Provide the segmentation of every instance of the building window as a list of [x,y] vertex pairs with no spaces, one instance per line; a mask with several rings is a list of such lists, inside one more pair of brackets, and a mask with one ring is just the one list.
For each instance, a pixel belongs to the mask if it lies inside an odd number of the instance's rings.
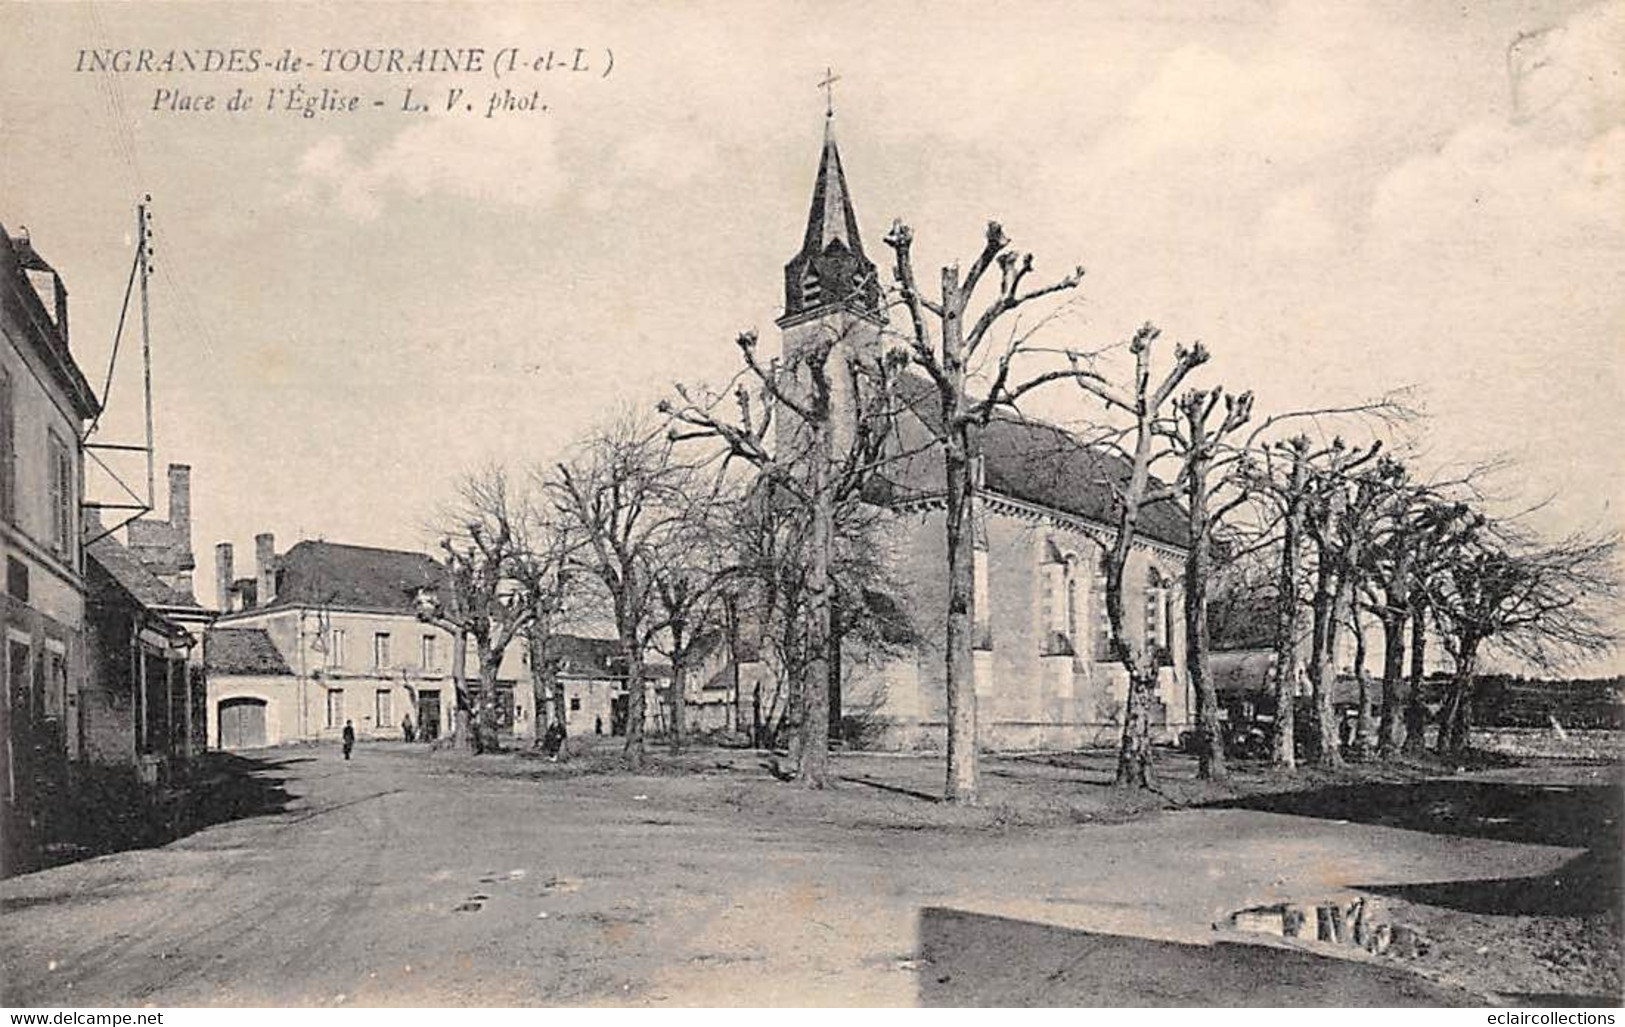
[[393,719],[392,712],[392,692],[388,689],[377,689],[375,695],[375,712],[374,719],[375,725],[381,728],[392,723]]
[[329,632],[327,664],[331,668],[342,668],[346,662],[346,633],[344,629],[332,628]]
[[993,648],[993,639],[991,627],[991,613],[988,553],[986,549],[981,547],[973,549],[973,559],[974,635],[973,644],[976,649],[989,650]]
[[1160,574],[1153,569],[1149,575],[1145,600],[1145,636],[1148,646],[1155,648],[1166,648],[1168,637],[1167,604],[1167,587]]
[[580,711],[581,707],[581,699],[578,695],[570,698],[569,707],[571,711]]
[[390,663],[390,634],[381,632],[374,635],[373,667],[380,669],[387,668]]
[[437,638],[432,635],[424,635],[421,640],[420,659],[422,671],[435,671],[439,669],[437,646]]
[[74,523],[73,510],[75,503],[73,484],[73,463],[67,444],[53,431],[48,433],[47,440],[51,511],[51,542],[53,550],[64,556],[71,556]]
[[345,719],[344,710],[344,689],[332,689],[327,692],[326,717],[326,727],[331,729],[342,727]]
[[0,519],[10,522],[16,521],[16,459],[14,402],[11,377],[4,369],[0,369]]

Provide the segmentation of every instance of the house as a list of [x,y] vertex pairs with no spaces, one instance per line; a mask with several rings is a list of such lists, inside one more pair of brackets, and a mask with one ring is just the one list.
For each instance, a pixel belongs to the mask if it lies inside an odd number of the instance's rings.
[[[232,544],[223,542],[216,546],[216,585],[220,611],[203,644],[208,675],[208,739],[211,747],[242,748],[300,740],[338,739],[347,720],[362,738],[401,738],[403,721],[409,716],[421,737],[434,738],[451,730],[455,707],[450,634],[417,618],[419,596],[439,585],[443,573],[438,563],[423,553],[314,540],[303,540],[279,555],[273,534],[256,536],[254,576],[236,578]],[[506,673],[498,688],[512,722],[514,679]],[[512,670],[518,670],[518,653],[513,651]]]
[[[975,679],[981,745],[1005,749],[1059,749],[1114,742],[1119,738],[1127,691],[1127,673],[1109,657],[1102,557],[1115,538],[1107,480],[1126,480],[1127,465],[1052,425],[1000,414],[982,432],[974,485]],[[884,513],[888,563],[898,586],[893,597],[899,636],[912,635],[911,653],[877,659],[845,652],[841,704],[863,709],[885,725],[878,744],[893,748],[940,748],[946,741],[946,703],[941,625],[947,608],[943,455],[933,440],[934,385],[907,373],[896,385],[902,404],[891,440],[895,456],[870,498]],[[785,366],[807,348],[833,343],[836,360],[846,353],[875,355],[902,342],[888,327],[878,285],[882,274],[865,252],[832,125],[828,122],[802,245],[785,267],[784,315],[778,320]],[[1153,719],[1159,737],[1172,742],[1192,718],[1192,704],[1182,676],[1183,630],[1178,603],[1186,536],[1179,507],[1165,502],[1145,510],[1126,574],[1129,629],[1145,638],[1161,658]],[[833,377],[832,402],[837,453],[855,429],[856,411],[844,376]],[[780,449],[798,427],[780,418]],[[743,669],[760,680],[760,668]]]
[[87,545],[87,646],[92,673],[78,690],[69,755],[89,767],[132,769],[144,785],[170,785],[179,781],[188,762],[203,750],[205,689],[202,672],[190,659],[197,640],[187,627],[163,611],[198,609],[189,597],[181,597],[117,539],[107,535]]
[[0,664],[6,685],[0,707],[0,831],[0,873],[8,874],[31,862],[60,818],[66,798],[70,741],[75,735],[73,704],[88,674],[85,636],[86,568],[79,515],[85,475],[80,441],[87,423],[101,407],[69,350],[68,294],[61,278],[37,252],[26,232],[14,236],[0,224],[0,327],[6,342],[0,349],[0,541],[4,549],[5,587],[0,599]]

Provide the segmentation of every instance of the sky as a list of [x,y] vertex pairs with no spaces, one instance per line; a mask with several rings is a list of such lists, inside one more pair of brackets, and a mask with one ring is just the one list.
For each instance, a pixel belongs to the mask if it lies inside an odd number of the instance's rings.
[[[736,370],[735,334],[749,327],[774,340],[784,265],[799,245],[823,130],[825,67],[834,68],[835,126],[867,251],[884,265],[884,230],[898,216],[913,226],[921,272],[974,257],[990,217],[1037,260],[1039,278],[1087,268],[1078,296],[1044,331],[1048,346],[1098,349],[1155,320],[1168,340],[1201,340],[1214,354],[1200,381],[1256,392],[1259,413],[1347,403],[1410,385],[1430,415],[1416,462],[1436,469],[1502,454],[1514,463],[1496,484],[1498,502],[1549,534],[1619,527],[1625,409],[1625,3],[844,3],[757,3],[458,5],[9,4],[0,9],[0,34],[13,49],[0,67],[0,221],[27,229],[70,288],[74,354],[100,390],[132,256],[135,201],[152,195],[155,259],[150,302],[159,463],[191,464],[199,599],[211,601],[213,543],[232,540],[243,564],[255,533],[416,548],[459,474],[484,464],[543,465],[620,404],[651,405],[677,382],[720,382]],[[548,50],[589,70],[466,74],[108,73],[76,70],[83,49],[287,48],[314,58],[325,48],[517,47],[527,61]],[[362,110],[347,114],[154,110],[155,91],[226,96],[296,83],[364,96]],[[100,438],[138,442],[142,418],[139,365],[126,338]],[[537,93],[546,110],[483,116],[490,92]],[[1052,391],[1031,408],[1061,421],[1077,415],[1076,395]],[[405,86],[436,104],[426,113],[399,110]],[[451,87],[480,109],[443,111]]]

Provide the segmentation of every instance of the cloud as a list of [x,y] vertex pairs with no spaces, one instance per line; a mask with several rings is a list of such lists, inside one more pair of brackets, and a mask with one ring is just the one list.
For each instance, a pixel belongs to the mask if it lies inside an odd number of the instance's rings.
[[1625,1],[1583,10],[1565,25],[1519,35],[1508,47],[1509,112],[1504,116],[1482,116],[1458,128],[1436,152],[1417,154],[1388,173],[1376,186],[1370,208],[1373,243],[1424,256],[1428,253],[1504,261],[1512,254],[1554,262],[1596,246],[1617,249],[1625,242],[1625,58]]
[[565,177],[559,166],[556,133],[548,111],[501,113],[487,119],[477,108],[474,112],[425,113],[368,156],[357,156],[346,139],[328,135],[307,149],[297,161],[298,178],[290,198],[308,202],[330,199],[350,216],[363,221],[375,219],[394,199],[418,199],[430,195],[457,197],[494,207],[543,208],[554,202],[564,187]]

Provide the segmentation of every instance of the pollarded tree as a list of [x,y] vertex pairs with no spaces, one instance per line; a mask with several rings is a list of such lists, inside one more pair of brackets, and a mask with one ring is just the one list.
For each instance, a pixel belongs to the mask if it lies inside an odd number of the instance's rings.
[[1157,681],[1157,656],[1149,639],[1136,637],[1127,630],[1124,578],[1143,510],[1152,504],[1166,502],[1178,496],[1177,487],[1153,481],[1152,464],[1169,450],[1158,446],[1158,438],[1171,430],[1165,426],[1170,401],[1188,374],[1208,360],[1208,352],[1199,342],[1191,347],[1175,346],[1173,365],[1153,384],[1153,349],[1161,331],[1149,323],[1137,331],[1127,347],[1136,361],[1131,385],[1125,390],[1112,382],[1079,357],[1072,357],[1073,379],[1079,388],[1103,402],[1108,409],[1131,418],[1128,476],[1124,481],[1110,482],[1116,513],[1116,535],[1105,556],[1106,606],[1113,657],[1126,669],[1129,684],[1116,777],[1119,787],[1152,788],[1154,783],[1151,713]]
[[1455,668],[1446,702],[1439,719],[1438,751],[1442,755],[1458,755],[1468,748],[1480,656],[1487,644],[1541,668],[1556,668],[1571,660],[1607,653],[1618,644],[1617,607],[1619,597],[1618,538],[1574,536],[1545,545],[1508,526],[1486,525],[1476,538],[1461,547],[1445,569],[1434,591],[1434,603]]
[[1251,420],[1252,393],[1229,394],[1219,387],[1208,390],[1189,390],[1176,403],[1177,414],[1163,429],[1183,463],[1176,483],[1185,500],[1188,543],[1183,582],[1187,679],[1197,702],[1198,779],[1223,781],[1227,776],[1216,686],[1211,675],[1208,609],[1215,532],[1224,524],[1226,515],[1249,500],[1246,449],[1227,442]]
[[1364,475],[1360,470],[1379,457],[1381,441],[1352,449],[1337,437],[1325,454],[1325,464],[1312,470],[1309,487],[1310,507],[1306,522],[1316,558],[1312,603],[1310,673],[1315,731],[1314,758],[1320,766],[1335,767],[1341,764],[1339,727],[1334,705],[1339,628],[1348,623],[1357,585],[1361,556],[1388,470]]
[[[1028,349],[1033,330],[1013,331],[994,362],[986,395],[976,398],[970,391],[971,371],[992,345],[993,332],[1009,314],[1038,299],[1075,288],[1084,276],[1081,267],[1055,282],[1029,289],[1024,286],[1034,267],[1032,255],[1014,252],[1001,225],[990,221],[982,250],[962,278],[957,264],[942,267],[938,299],[926,297],[916,278],[912,254],[913,232],[897,220],[885,240],[893,251],[899,301],[910,317],[903,349],[911,363],[921,369],[934,387],[938,410],[921,421],[934,433],[943,453],[945,477],[945,529],[948,594],[944,637],[947,729],[945,798],[951,802],[971,804],[978,802],[977,718],[973,671],[974,589],[973,468],[977,433],[1000,407],[1012,408],[1024,394],[1049,382],[1077,376],[1075,370],[1054,370],[1016,379],[1014,366]],[[977,315],[971,306],[985,275],[996,266],[1001,274],[998,290]]]

